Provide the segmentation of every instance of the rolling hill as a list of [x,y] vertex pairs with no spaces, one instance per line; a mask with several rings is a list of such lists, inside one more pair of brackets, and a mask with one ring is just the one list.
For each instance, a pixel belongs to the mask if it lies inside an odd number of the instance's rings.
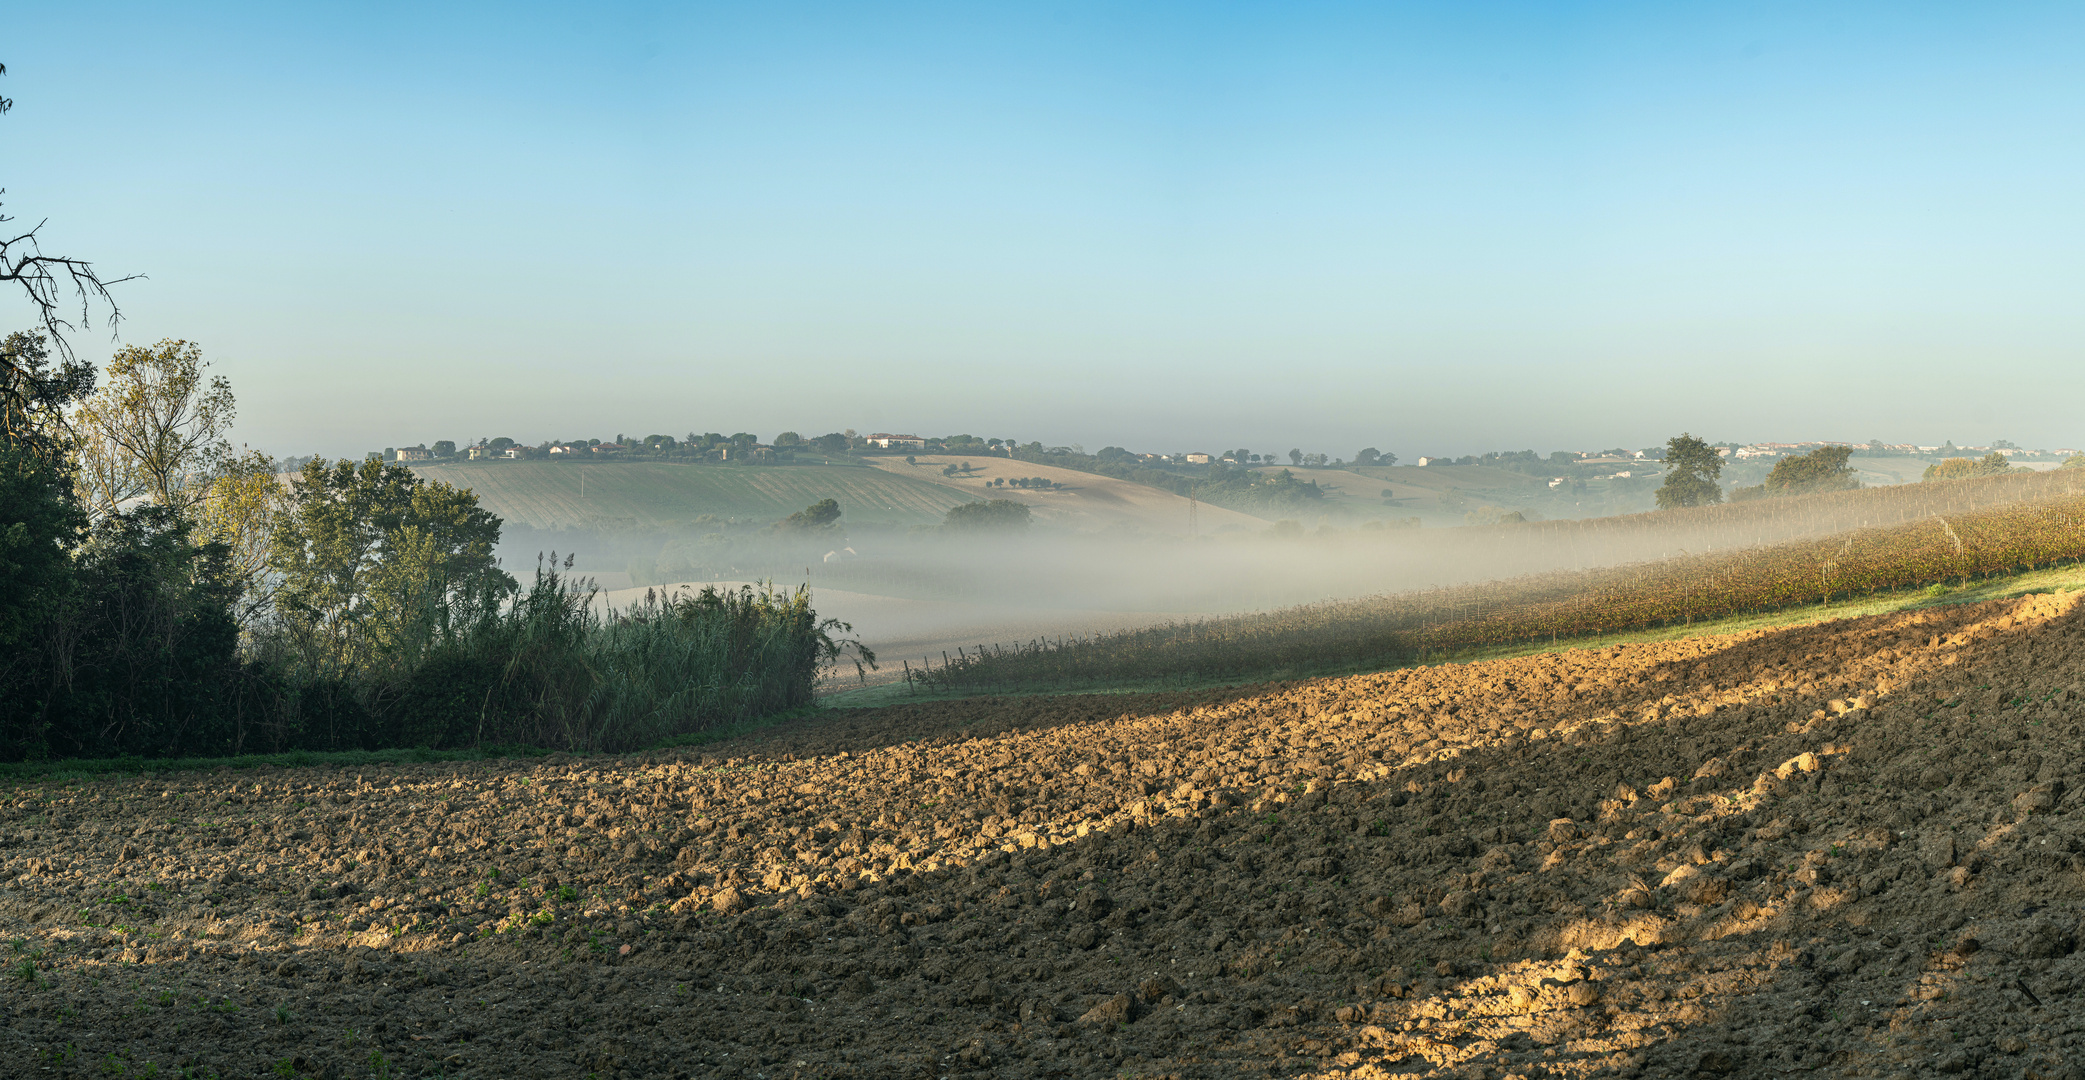
[[[928,482],[963,495],[965,501],[980,499],[1009,499],[1030,505],[1039,521],[1087,530],[1126,526],[1145,531],[1185,535],[1188,531],[1188,499],[1146,485],[1085,472],[1019,460],[979,455],[922,455],[912,465],[897,457],[868,458],[869,463],[894,477]],[[1197,508],[1198,526],[1203,533],[1264,529],[1269,522],[1252,515],[1203,503]],[[1060,490],[1030,490],[1008,487],[985,487],[991,480],[1040,477],[1065,486]],[[968,463],[975,471],[956,477],[942,476],[943,466]]]
[[420,475],[475,491],[482,505],[511,522],[542,530],[624,523],[655,527],[684,525],[701,516],[766,521],[779,519],[823,498],[834,498],[851,522],[907,525],[937,522],[949,508],[977,497],[924,478],[857,466],[715,466],[649,462],[569,463],[554,461],[501,461],[423,465],[414,468]]

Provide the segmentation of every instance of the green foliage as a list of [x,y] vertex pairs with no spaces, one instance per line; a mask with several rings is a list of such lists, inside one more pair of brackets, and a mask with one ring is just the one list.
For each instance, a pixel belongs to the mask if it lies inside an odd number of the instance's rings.
[[2004,454],[1994,451],[1981,458],[1951,457],[1927,468],[1921,477],[1925,481],[1938,481],[1979,478],[2000,475],[2010,472],[2014,468]]
[[943,529],[953,532],[975,533],[986,532],[1001,533],[1025,531],[1029,526],[1032,518],[1031,509],[1025,504],[1011,500],[995,499],[987,501],[967,503],[951,508],[944,519]]
[[[20,655],[45,623],[71,581],[70,553],[78,545],[86,517],[69,497],[63,475],[22,442],[0,442],[0,655]],[[0,670],[6,670],[6,661],[0,661]]]
[[[309,462],[286,497],[264,458],[240,463],[251,506],[230,507],[222,477],[191,484],[196,445],[208,449],[230,405],[229,388],[214,382],[214,412],[189,425],[180,393],[149,423],[152,402],[105,396],[101,451],[107,476],[127,485],[140,474],[151,504],[125,509],[101,491],[101,514],[91,526],[73,477],[62,410],[92,387],[91,368],[51,369],[36,338],[16,334],[0,372],[0,623],[0,759],[88,758],[124,762],[265,750],[367,750],[383,747],[484,747],[520,743],[577,750],[625,749],[807,706],[819,672],[851,651],[857,665],[874,662],[839,622],[817,619],[806,592],[713,592],[647,601],[618,615],[597,608],[593,591],[540,568],[533,588],[510,604],[517,585],[492,559],[502,523],[468,492],[380,462]],[[164,348],[165,352],[191,389],[202,385],[193,348]],[[273,615],[239,601],[264,576],[274,589]],[[839,507],[829,498],[798,516],[813,528],[832,525]],[[152,428],[176,442],[129,439]]]
[[1849,463],[1854,448],[1849,445],[1824,446],[1808,454],[1786,457],[1777,462],[1762,485],[1770,495],[1790,495],[1854,489],[1860,486]]
[[2064,460],[2059,467],[2061,469],[2070,469],[2085,468],[2085,453],[2077,453]]
[[859,664],[873,663],[873,654],[839,635],[852,629],[842,622],[817,619],[807,590],[704,590],[667,596],[652,592],[629,610],[605,617],[592,601],[594,593],[551,569],[539,568],[534,584],[507,611],[478,625],[437,651],[401,694],[426,703],[418,724],[430,736],[440,727],[439,746],[508,743],[600,750],[626,749],[810,704],[818,672],[853,649]]
[[778,524],[778,528],[800,531],[828,531],[836,527],[842,515],[841,509],[836,499],[824,498],[793,514]]
[[1655,496],[1657,506],[1662,509],[1702,506],[1722,502],[1722,493],[1717,481],[1721,471],[1721,459],[1716,449],[1697,437],[1685,433],[1668,440],[1665,457],[1667,477]]
[[117,351],[103,370],[103,386],[79,405],[71,421],[76,433],[74,452],[83,497],[95,515],[109,515],[140,497],[185,514],[205,495],[210,479],[233,453],[225,436],[237,411],[230,385],[222,376],[206,376],[200,346],[183,340],[163,340],[151,347],[127,346]]
[[409,469],[373,461],[331,463],[315,458],[304,469],[274,533],[269,566],[282,578],[276,598],[284,637],[302,668],[316,677],[336,677],[386,663],[408,663],[467,624],[490,613],[515,589],[513,578],[499,569],[492,554],[501,520],[479,507],[472,492],[419,478]]
[[67,497],[72,491],[67,460],[71,441],[65,429],[64,412],[92,391],[97,376],[92,366],[75,360],[52,364],[45,335],[34,332],[15,332],[0,341],[0,442],[22,453],[64,480]]
[[1741,502],[1773,496],[1786,496],[1857,489],[1860,485],[1848,461],[1855,449],[1849,445],[1824,446],[1808,454],[1786,457],[1777,462],[1762,484],[1734,489],[1728,494],[1731,502]]
[[34,712],[1,706],[10,756],[157,756],[178,751],[228,753],[236,746],[232,706],[237,686],[239,628],[230,611],[237,589],[228,572],[226,548],[219,544],[195,544],[188,524],[168,508],[149,505],[100,521],[76,556],[71,586],[52,611],[42,669],[53,679]]

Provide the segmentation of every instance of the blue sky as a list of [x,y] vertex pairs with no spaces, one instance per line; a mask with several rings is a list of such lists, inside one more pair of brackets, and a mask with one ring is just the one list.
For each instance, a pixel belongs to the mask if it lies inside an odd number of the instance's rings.
[[1683,429],[1714,439],[1833,438],[2078,445],[2085,148],[2078,139],[2085,10],[2072,5],[1737,4],[625,5],[73,5],[11,11],[2,21],[0,171],[8,212],[46,226],[47,247],[151,278],[124,287],[125,340],[199,340],[240,394],[242,439],[275,452],[349,453],[429,439],[892,429],[1168,450],[1223,447],[1424,453],[1649,445]]

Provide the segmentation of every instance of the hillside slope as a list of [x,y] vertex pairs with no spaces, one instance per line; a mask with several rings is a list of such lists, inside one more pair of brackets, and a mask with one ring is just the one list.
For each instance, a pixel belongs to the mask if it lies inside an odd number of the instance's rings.
[[[917,464],[907,464],[903,458],[875,457],[866,460],[891,475],[931,482],[964,494],[967,499],[1008,499],[1028,504],[1039,521],[1085,530],[1121,527],[1156,533],[1187,535],[1189,531],[1189,499],[1153,487],[1091,473],[999,457],[952,455],[917,455]],[[1269,522],[1258,517],[1202,502],[1196,509],[1199,530],[1204,533],[1265,529]],[[1063,490],[1031,490],[1009,487],[986,487],[991,480],[1040,477],[1065,486]],[[941,475],[945,465],[968,463],[975,471],[952,477]]]
[[777,520],[823,498],[838,499],[849,522],[919,524],[938,521],[949,507],[970,500],[942,485],[874,469],[844,466],[711,466],[648,462],[570,463],[551,461],[497,461],[414,466],[419,475],[474,490],[483,505],[505,519],[540,529],[596,525],[605,522],[628,522],[643,526],[681,526],[704,514],[726,519]]
[[176,775],[19,786],[0,816],[7,833],[0,930],[16,941],[0,1060],[24,1076],[48,1066],[261,1075],[279,1061],[297,1075],[994,1077],[1979,1075],[2069,1078],[2085,1064],[2085,954],[2078,953],[2085,845],[2077,771],[2085,756],[2080,594],[2058,594],[1804,627],[1194,694],[972,701],[832,713],[709,749],[643,757]]

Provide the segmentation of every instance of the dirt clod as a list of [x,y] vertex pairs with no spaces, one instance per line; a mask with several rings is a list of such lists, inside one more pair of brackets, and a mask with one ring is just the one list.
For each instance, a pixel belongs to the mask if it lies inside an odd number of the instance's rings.
[[2070,792],[2085,754],[2077,597],[2044,596],[1762,632],[1211,691],[938,702],[823,714],[704,752],[55,780],[0,791],[0,946],[8,962],[0,1072],[41,1076],[54,1046],[112,1072],[363,1077],[380,1054],[392,1076],[1321,1076],[1916,1075],[1943,1069],[2061,1077],[2083,1068],[2085,823]]

